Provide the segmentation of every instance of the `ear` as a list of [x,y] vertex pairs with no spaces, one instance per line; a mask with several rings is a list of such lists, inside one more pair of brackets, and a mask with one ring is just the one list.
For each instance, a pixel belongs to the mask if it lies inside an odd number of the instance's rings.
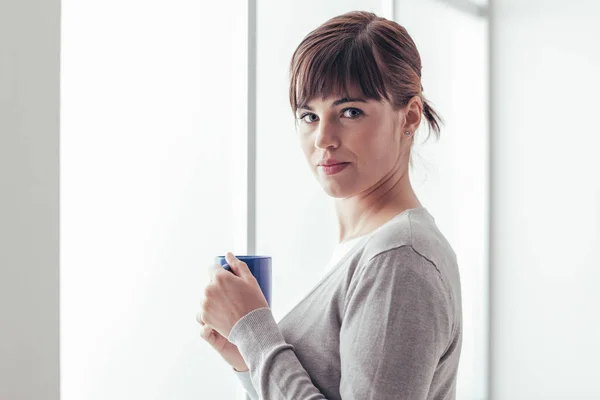
[[404,125],[402,129],[402,132],[410,131],[413,135],[419,126],[422,118],[423,110],[423,104],[421,96],[413,96],[409,101],[404,109],[405,114],[405,118]]

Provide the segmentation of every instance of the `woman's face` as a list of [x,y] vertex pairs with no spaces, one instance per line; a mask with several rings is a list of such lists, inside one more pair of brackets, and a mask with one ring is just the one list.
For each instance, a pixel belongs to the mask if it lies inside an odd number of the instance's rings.
[[[407,108],[394,111],[390,103],[386,101],[367,100],[355,95],[351,91],[346,99],[342,96],[333,96],[324,100],[314,98],[297,111],[298,125],[297,129],[305,156],[318,181],[329,195],[336,198],[348,198],[377,187],[379,183],[399,170],[407,169],[412,136],[408,137],[404,136],[403,129],[411,129],[410,122],[406,119]],[[340,163],[345,164],[329,167],[320,164]]]

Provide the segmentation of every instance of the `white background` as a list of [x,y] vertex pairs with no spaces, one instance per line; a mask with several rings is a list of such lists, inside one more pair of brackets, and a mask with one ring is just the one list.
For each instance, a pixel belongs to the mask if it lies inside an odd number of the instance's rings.
[[231,169],[241,167],[229,145],[244,136],[246,100],[245,81],[245,3],[212,2],[209,6],[196,1],[76,1],[63,1],[62,44],[61,179],[61,400],[180,399],[233,399],[235,391],[231,369],[200,337],[196,317],[211,258],[234,248],[232,203],[238,194],[230,185]]
[[595,42],[600,36],[600,3],[596,1],[503,0],[496,3],[493,33],[495,38],[493,82],[494,86],[493,193],[493,231],[492,300],[495,305],[492,315],[493,352],[492,361],[492,388],[495,399],[570,399],[585,400],[600,399],[600,342],[600,292],[597,287],[600,280],[600,129],[595,119],[598,114],[600,86],[600,46]]

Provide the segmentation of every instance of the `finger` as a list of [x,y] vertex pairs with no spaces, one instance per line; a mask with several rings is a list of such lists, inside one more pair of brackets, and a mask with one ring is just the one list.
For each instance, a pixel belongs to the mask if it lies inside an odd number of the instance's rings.
[[235,257],[231,252],[227,252],[226,257],[227,262],[230,266],[233,273],[237,276],[242,277],[246,277],[251,274],[247,264]]
[[214,333],[214,329],[206,325],[205,325],[200,328],[200,336],[211,345],[214,344],[215,340],[216,340],[216,336]]
[[202,313],[200,312],[199,311],[196,315],[196,319],[199,324],[203,326],[204,324],[205,326],[205,322],[202,319]]
[[207,268],[207,272],[209,279],[209,283],[211,283],[214,281],[214,277],[216,270],[215,266],[218,264],[212,263],[214,264],[210,264]]
[[212,264],[208,267],[209,279],[209,283],[213,283],[215,280],[216,275],[221,273],[223,272],[227,272],[224,267],[220,264],[216,263],[217,264]]

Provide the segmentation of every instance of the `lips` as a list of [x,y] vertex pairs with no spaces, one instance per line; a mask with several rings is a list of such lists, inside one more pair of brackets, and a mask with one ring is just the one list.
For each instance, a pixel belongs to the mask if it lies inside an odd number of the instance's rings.
[[340,163],[330,164],[326,164],[320,165],[320,167],[326,175],[332,175],[340,172],[346,168],[350,163],[346,162],[342,162]]
[[341,164],[345,163],[344,161],[335,159],[336,158],[330,157],[323,157],[318,163],[317,165],[320,166],[332,166],[337,164]]

